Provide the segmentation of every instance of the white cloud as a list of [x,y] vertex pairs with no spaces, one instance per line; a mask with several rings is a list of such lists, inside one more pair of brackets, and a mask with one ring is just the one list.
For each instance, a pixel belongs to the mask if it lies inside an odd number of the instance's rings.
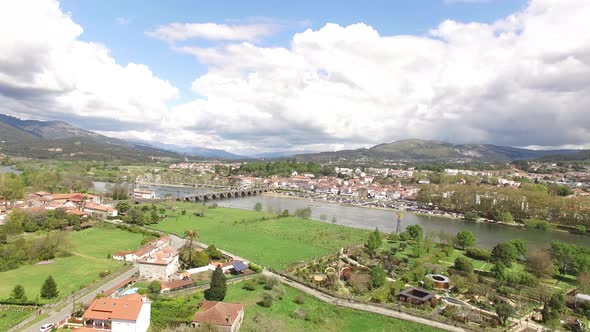
[[72,20],[70,16],[62,12],[57,2],[52,0],[22,0],[18,1],[0,3],[0,31],[12,31],[0,35],[0,112],[28,117],[43,118],[50,118],[58,116],[66,121],[81,118],[101,119],[110,121],[113,127],[122,127],[118,122],[151,125],[157,122],[165,115],[167,108],[166,103],[176,97],[178,93],[177,89],[171,84],[154,76],[148,67],[141,64],[129,63],[125,65],[117,64],[107,48],[100,44],[80,41],[78,38],[84,30]]
[[265,36],[272,34],[275,29],[274,24],[236,24],[232,25],[212,23],[171,23],[169,24],[160,26],[152,31],[148,31],[146,35],[168,41],[182,41],[194,38],[221,41],[253,41]]
[[[260,47],[250,41],[262,34],[208,34],[210,39],[243,41],[206,48],[179,46],[178,50],[192,55],[208,66],[208,71],[193,81],[192,90],[205,98],[170,107],[166,104],[178,95],[175,87],[153,75],[147,66],[138,64],[119,65],[104,46],[77,40],[83,29],[61,12],[54,2],[47,0],[32,6],[18,2],[7,8],[0,8],[0,29],[14,33],[0,35],[0,111],[50,118],[85,120],[88,127],[118,137],[132,137],[180,144],[221,148],[234,152],[296,149],[318,150],[352,148],[412,137],[466,143],[490,143],[520,146],[590,146],[590,34],[590,3],[576,0],[532,0],[526,9],[490,24],[445,21],[425,36],[384,36],[369,25],[361,23],[345,27],[329,23],[317,31],[309,29],[294,35],[288,47]],[[169,40],[198,37],[187,33],[170,36]]]

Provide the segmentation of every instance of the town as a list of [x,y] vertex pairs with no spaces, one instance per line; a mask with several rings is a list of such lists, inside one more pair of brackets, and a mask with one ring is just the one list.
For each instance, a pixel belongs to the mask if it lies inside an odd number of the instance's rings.
[[[361,310],[368,318],[378,314],[401,319],[412,330],[411,324],[425,324],[434,330],[467,331],[484,329],[539,330],[561,326],[573,329],[584,326],[589,303],[588,247],[555,241],[542,248],[517,240],[497,241],[497,245],[478,247],[478,239],[469,231],[428,233],[419,225],[403,222],[413,214],[449,218],[447,223],[471,221],[529,228],[551,232],[588,233],[588,205],[583,205],[574,224],[563,213],[558,220],[526,218],[532,207],[504,210],[497,214],[473,213],[486,199],[467,189],[460,195],[469,195],[474,203],[458,210],[444,203],[459,192],[456,188],[486,188],[488,195],[495,189],[522,192],[521,201],[533,185],[551,199],[588,200],[590,177],[586,167],[552,163],[505,164],[482,169],[437,168],[428,166],[350,167],[302,164],[316,171],[296,171],[303,165],[291,161],[288,173],[258,176],[252,163],[200,162],[147,167],[129,185],[113,184],[105,191],[90,187],[82,192],[44,191],[36,185],[24,186],[19,171],[2,175],[3,194],[1,225],[5,253],[19,245],[20,249],[2,258],[3,281],[13,280],[14,285],[4,285],[5,310],[18,317],[11,329],[33,330],[40,323],[49,329],[138,331],[191,328],[236,331],[243,329],[327,329],[327,324],[357,324],[338,317],[321,318],[313,313],[336,304],[336,310]],[[301,202],[323,202],[353,208],[375,208],[390,212],[392,231],[359,229],[340,226],[336,217],[321,215],[314,221],[310,207],[273,212],[255,197]],[[264,310],[278,301],[290,311],[279,318]],[[225,190],[260,194],[243,198],[225,198],[214,195]],[[247,211],[223,206],[225,202],[248,200],[255,202]],[[59,274],[61,264],[73,265],[66,280]],[[397,322],[379,319],[384,328],[400,327]],[[164,183],[163,179],[190,179],[194,182]],[[189,200],[193,189],[204,201]],[[316,235],[304,239],[301,235],[313,229]],[[436,194],[435,187],[456,189]],[[106,266],[88,266],[89,258]],[[182,306],[176,312],[170,311],[173,304]],[[61,312],[50,309],[61,303]],[[58,179],[52,187],[62,187]],[[280,247],[294,252],[287,254]]]

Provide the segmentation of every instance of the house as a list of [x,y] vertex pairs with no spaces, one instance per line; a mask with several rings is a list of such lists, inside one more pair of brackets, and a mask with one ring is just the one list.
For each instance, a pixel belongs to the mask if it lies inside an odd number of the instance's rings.
[[192,325],[195,329],[203,325],[208,324],[214,327],[221,332],[234,332],[239,331],[244,318],[244,309],[242,303],[228,303],[205,300],[201,302],[199,309],[195,314]]
[[118,214],[116,209],[112,207],[98,204],[94,203],[86,203],[86,204],[83,209],[83,211],[88,213],[93,217],[106,219],[108,217],[116,217]]
[[409,303],[416,305],[423,305],[428,303],[432,306],[435,306],[437,302],[434,293],[428,291],[422,288],[413,287],[404,290],[399,293],[398,298],[400,302],[404,302]]
[[155,191],[143,189],[139,189],[135,188],[133,192],[133,196],[134,198],[143,199],[155,199],[156,197]]
[[179,253],[174,248],[167,246],[160,250],[150,254],[146,257],[138,261],[139,265],[139,271],[140,277],[144,277],[150,279],[167,280],[179,269]]
[[112,255],[113,259],[118,260],[133,262],[146,257],[151,254],[163,249],[164,247],[169,246],[171,241],[169,236],[163,236],[158,239],[147,244],[139,248],[134,251],[121,251]]
[[151,312],[151,304],[147,297],[137,294],[130,294],[117,299],[109,298],[102,298],[94,300],[82,317],[86,328],[116,332],[146,332],[150,326]]

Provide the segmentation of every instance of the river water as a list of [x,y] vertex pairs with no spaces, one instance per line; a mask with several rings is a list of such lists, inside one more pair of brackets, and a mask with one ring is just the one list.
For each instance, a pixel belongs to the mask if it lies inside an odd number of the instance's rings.
[[13,173],[17,174],[17,175],[22,173],[21,171],[13,169],[11,166],[0,166],[0,173]]
[[[551,241],[561,241],[578,245],[590,246],[590,237],[564,232],[534,230],[498,224],[486,223],[479,223],[434,216],[420,215],[404,212],[402,220],[402,228],[415,224],[421,225],[424,230],[425,234],[431,234],[436,238],[441,231],[453,235],[462,230],[471,231],[475,236],[479,247],[491,248],[500,242],[515,239],[521,239],[528,244],[529,250],[548,247]],[[324,202],[267,196],[254,196],[216,201],[220,206],[253,210],[256,203],[260,202],[263,206],[263,210],[278,213],[287,208],[292,214],[296,209],[310,207],[312,211],[312,219],[320,220],[321,214],[327,217],[326,222],[331,222],[332,218],[336,218],[336,224],[358,228],[371,229],[379,228],[381,231],[389,233],[395,230],[396,224],[396,211],[342,205]]]

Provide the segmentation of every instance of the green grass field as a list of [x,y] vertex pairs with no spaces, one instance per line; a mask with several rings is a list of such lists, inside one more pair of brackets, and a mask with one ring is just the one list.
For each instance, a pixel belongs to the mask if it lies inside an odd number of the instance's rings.
[[31,314],[30,310],[9,309],[5,310],[0,310],[0,331],[7,331],[10,327],[14,326],[19,323],[25,319]]
[[[196,229],[200,236],[199,240],[236,254],[260,264],[277,269],[284,269],[291,263],[308,260],[336,252],[340,247],[363,243],[370,232],[364,230],[329,224],[316,221],[292,217],[276,219],[275,215],[260,212],[220,207],[208,210],[205,217],[194,216],[188,208],[196,206],[181,204],[180,208],[187,208],[187,215],[171,216],[152,227],[156,229],[176,234],[181,236],[186,229]],[[269,220],[260,220],[264,217]]]
[[14,270],[0,272],[0,298],[8,298],[13,287],[19,283],[23,286],[29,300],[34,300],[38,296],[43,282],[48,275],[52,275],[56,281],[60,293],[60,297],[65,296],[84,287],[99,279],[98,273],[108,270],[114,271],[122,266],[122,262],[107,259],[107,254],[121,250],[136,249],[144,236],[117,229],[108,229],[95,227],[84,231],[68,233],[68,238],[71,244],[70,250],[74,255],[67,257],[56,258],[53,263],[45,265],[26,265]]
[[[228,285],[228,292],[224,302],[241,302],[245,308],[245,316],[241,331],[256,331],[265,330],[288,331],[349,331],[353,332],[362,331],[395,331],[414,332],[441,331],[433,328],[380,315],[338,307],[328,304],[309,296],[305,295],[305,302],[297,305],[293,300],[300,293],[296,289],[285,287],[287,294],[282,300],[277,301],[268,309],[257,304],[263,291],[262,286],[253,291],[249,291],[242,289],[243,282],[232,285]],[[307,320],[290,316],[297,309],[302,309],[309,315]],[[258,317],[259,322],[254,320]]]

